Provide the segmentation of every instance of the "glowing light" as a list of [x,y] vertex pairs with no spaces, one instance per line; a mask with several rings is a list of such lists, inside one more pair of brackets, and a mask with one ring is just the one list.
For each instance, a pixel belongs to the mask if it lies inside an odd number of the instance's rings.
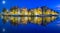
[[2,31],[5,32],[5,29],[3,27]]
[[7,2],[3,0],[2,3],[5,4]]

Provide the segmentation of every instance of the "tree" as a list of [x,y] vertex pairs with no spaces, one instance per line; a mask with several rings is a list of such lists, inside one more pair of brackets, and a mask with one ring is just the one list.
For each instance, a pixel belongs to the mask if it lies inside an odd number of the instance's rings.
[[8,10],[6,8],[3,8],[2,12],[4,13]]

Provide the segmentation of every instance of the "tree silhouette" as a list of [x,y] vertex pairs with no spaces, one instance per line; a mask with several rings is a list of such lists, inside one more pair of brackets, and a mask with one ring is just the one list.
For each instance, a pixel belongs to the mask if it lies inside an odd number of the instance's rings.
[[6,8],[3,8],[2,12],[4,13],[8,10]]

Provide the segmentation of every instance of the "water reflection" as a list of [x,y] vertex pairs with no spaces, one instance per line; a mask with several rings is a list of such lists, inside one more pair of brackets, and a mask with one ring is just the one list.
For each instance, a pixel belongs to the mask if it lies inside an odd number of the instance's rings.
[[23,8],[13,7],[9,10],[6,10],[5,8],[1,11],[4,11],[0,13],[0,17],[3,19],[3,23],[5,23],[9,21],[10,21],[11,24],[23,24],[32,23],[37,24],[41,24],[45,25],[56,19],[59,13],[54,10],[52,10],[45,6],[43,6],[43,7],[31,9],[29,11],[27,8]]
[[52,21],[56,19],[56,16],[47,17],[49,16],[45,17],[15,17],[11,16],[9,17],[5,16],[1,19],[3,19],[3,23],[7,23],[7,21],[10,21],[11,24],[26,24],[30,22],[30,23],[39,24],[45,24],[46,22],[46,24],[51,22]]

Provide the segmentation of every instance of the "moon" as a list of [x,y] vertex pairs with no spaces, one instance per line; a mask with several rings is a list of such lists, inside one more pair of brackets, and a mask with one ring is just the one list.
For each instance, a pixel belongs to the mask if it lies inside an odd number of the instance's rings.
[[5,4],[7,2],[3,0],[2,3],[3,4]]

